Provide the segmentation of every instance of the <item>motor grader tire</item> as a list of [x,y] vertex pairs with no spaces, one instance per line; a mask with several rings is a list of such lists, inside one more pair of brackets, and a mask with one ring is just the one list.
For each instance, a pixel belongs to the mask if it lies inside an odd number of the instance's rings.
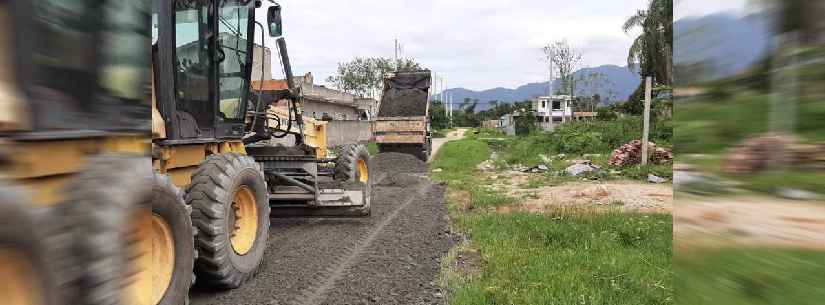
[[150,158],[108,155],[92,158],[89,162],[90,166],[81,172],[68,189],[67,214],[75,240],[74,249],[80,270],[80,299],[76,304],[93,305],[173,305],[188,304],[188,291],[194,280],[193,270],[195,257],[194,240],[195,232],[190,218],[191,208],[185,204],[179,191],[165,175],[161,175],[152,170]]
[[364,204],[364,211],[368,214],[370,210],[372,180],[369,179],[370,155],[366,146],[358,144],[349,144],[343,145],[338,149],[338,156],[333,176],[335,180],[346,185],[359,185],[363,192]]
[[192,181],[186,191],[186,200],[193,208],[193,220],[199,232],[196,242],[200,254],[195,267],[200,283],[217,288],[235,289],[254,276],[262,261],[268,235],[270,211],[267,186],[263,173],[252,157],[234,153],[210,155],[192,175]]
[[339,181],[357,181],[364,182],[368,181],[368,168],[370,157],[368,149],[364,145],[356,144],[341,145],[338,150],[338,157],[335,168],[334,174],[334,178]]
[[64,249],[56,249],[57,244],[68,245],[67,243],[56,242],[48,236],[50,230],[43,230],[42,222],[48,223],[49,219],[39,219],[37,215],[47,215],[42,213],[35,215],[31,210],[30,202],[24,201],[18,191],[3,185],[0,189],[0,278],[3,282],[0,286],[0,303],[7,305],[50,305],[73,304],[63,298],[61,292],[61,280],[67,279],[60,276],[59,260],[67,258]]

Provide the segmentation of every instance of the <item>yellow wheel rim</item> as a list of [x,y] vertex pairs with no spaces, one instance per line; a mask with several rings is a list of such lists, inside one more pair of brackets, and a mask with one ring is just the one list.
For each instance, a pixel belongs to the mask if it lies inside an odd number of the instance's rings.
[[38,281],[33,264],[21,252],[5,248],[0,248],[0,279],[3,279],[3,283],[0,287],[0,302],[7,305],[40,305],[44,304],[42,290],[38,285]]
[[366,161],[362,160],[358,160],[357,163],[359,175],[359,181],[363,183],[367,183],[369,180],[369,173]]
[[144,305],[155,305],[159,303],[168,290],[172,280],[174,269],[175,255],[174,240],[171,228],[167,222],[157,214],[153,214],[149,209],[142,209],[139,213],[133,230],[137,241],[133,249],[134,253],[129,257],[133,258],[132,265],[137,271],[130,280],[130,285],[127,289],[127,297],[129,298],[125,304]]
[[236,192],[232,203],[232,207],[234,212],[234,228],[232,228],[232,232],[230,240],[234,251],[239,255],[246,255],[252,248],[256,238],[258,227],[258,211],[255,197],[252,191],[246,186],[241,186]]

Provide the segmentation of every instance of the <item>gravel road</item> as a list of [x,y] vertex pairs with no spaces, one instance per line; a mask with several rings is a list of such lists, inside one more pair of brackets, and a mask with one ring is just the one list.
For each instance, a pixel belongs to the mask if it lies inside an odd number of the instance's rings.
[[192,305],[369,304],[442,304],[442,295],[437,283],[441,259],[453,243],[448,228],[443,187],[429,182],[423,176],[427,165],[408,155],[396,154],[381,154],[373,158],[371,176],[383,181],[375,181],[371,217],[359,219],[273,219],[265,258],[257,277],[236,290],[217,292],[195,287],[191,291]]

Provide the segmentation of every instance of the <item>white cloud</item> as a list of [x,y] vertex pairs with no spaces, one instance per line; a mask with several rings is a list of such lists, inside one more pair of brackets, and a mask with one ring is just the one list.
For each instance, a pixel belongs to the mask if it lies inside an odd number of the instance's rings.
[[[478,1],[455,0],[362,0],[342,1],[320,0],[281,0],[285,25],[284,29],[295,74],[313,72],[317,83],[334,74],[337,64],[356,57],[393,56],[393,39],[398,38],[404,46],[404,55],[414,58],[425,66],[448,78],[449,86],[482,89],[497,87],[513,87],[530,82],[544,81],[546,76],[545,68],[540,61],[542,45],[551,41],[566,38],[584,53],[584,66],[608,64],[624,65],[633,36],[622,32],[621,26],[626,18],[645,6],[648,0],[587,0],[571,1],[549,0]],[[275,75],[281,75],[278,60],[273,60]],[[262,8],[258,13],[258,18],[265,18],[265,13]],[[269,39],[267,45],[274,48],[274,40]]]

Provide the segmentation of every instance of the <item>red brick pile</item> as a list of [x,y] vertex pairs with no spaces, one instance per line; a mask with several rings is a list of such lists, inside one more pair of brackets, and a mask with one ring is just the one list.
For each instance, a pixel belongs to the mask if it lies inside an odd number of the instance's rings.
[[[629,165],[633,165],[640,164],[642,159],[642,141],[638,140],[634,140],[613,151],[610,158],[609,163],[611,166],[622,167]],[[673,161],[673,157],[672,150],[666,148],[658,147],[652,142],[648,142],[649,162],[655,164],[665,164]]]
[[727,173],[734,174],[749,174],[772,168],[780,169],[793,168],[798,169],[825,170],[825,145],[819,144],[800,144],[797,138],[789,135],[767,134],[748,139],[732,149],[723,159],[722,170]]

